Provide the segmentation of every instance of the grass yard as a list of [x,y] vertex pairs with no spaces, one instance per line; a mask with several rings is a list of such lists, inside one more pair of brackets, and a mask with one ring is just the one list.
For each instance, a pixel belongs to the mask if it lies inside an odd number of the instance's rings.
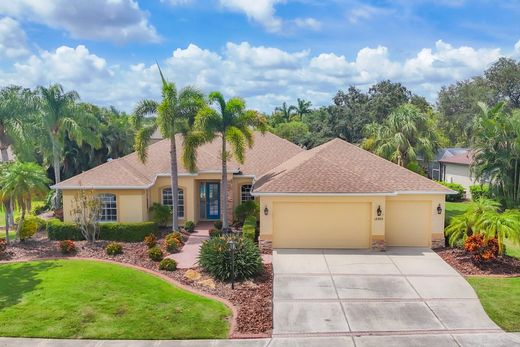
[[[0,209],[0,227],[4,227],[5,225],[5,213],[3,209],[4,208]],[[46,203],[43,201],[33,201],[32,203],[32,207],[33,209],[37,207],[43,206]],[[15,210],[14,215],[15,221],[18,216],[19,216],[20,212]]]
[[230,309],[220,302],[196,295],[175,287],[159,278],[149,274],[117,265],[92,261],[66,260],[56,260],[6,264],[0,265],[0,336],[23,337],[116,339],[190,339],[223,338],[227,337],[229,328],[228,318],[231,314]]
[[[16,233],[15,231],[9,231],[9,240],[14,240]],[[0,239],[4,239],[6,235],[5,234],[5,229],[1,229],[0,232]]]
[[474,288],[485,310],[491,319],[502,328],[507,331],[520,331],[520,277],[512,278],[476,277],[470,277],[466,279]]

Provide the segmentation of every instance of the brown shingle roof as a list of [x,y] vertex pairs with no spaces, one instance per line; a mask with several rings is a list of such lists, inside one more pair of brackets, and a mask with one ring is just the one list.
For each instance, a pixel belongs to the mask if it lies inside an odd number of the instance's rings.
[[[169,138],[152,144],[148,148],[148,155],[146,163],[142,163],[135,152],[121,158],[113,160],[61,182],[57,187],[62,189],[82,187],[89,188],[145,188],[153,184],[157,176],[170,174],[170,162],[169,158],[170,144]],[[228,162],[228,171],[231,173],[240,171],[243,175],[252,175],[258,178],[267,171],[280,164],[304,150],[290,142],[268,132],[264,134],[255,131],[255,140],[253,148],[246,150],[245,164],[240,165],[233,160]],[[220,139],[216,138],[213,142],[203,145],[198,149],[197,164],[199,172],[221,172],[220,149]],[[179,168],[179,174],[189,174],[182,164],[181,158],[182,152],[182,137],[177,135],[176,139]]]
[[445,163],[450,163],[464,165],[471,165],[473,161],[473,153],[469,151],[468,152],[443,158],[438,161]]
[[340,139],[334,139],[316,148],[299,154],[266,173],[255,182],[254,193],[350,193],[355,194],[374,193],[417,192],[427,192],[450,193],[450,190],[424,177]]

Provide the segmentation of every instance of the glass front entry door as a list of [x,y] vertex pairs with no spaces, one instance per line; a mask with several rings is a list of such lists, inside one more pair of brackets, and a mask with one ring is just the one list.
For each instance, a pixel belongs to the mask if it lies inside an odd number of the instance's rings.
[[200,182],[200,219],[216,220],[220,218],[220,184],[215,182]]

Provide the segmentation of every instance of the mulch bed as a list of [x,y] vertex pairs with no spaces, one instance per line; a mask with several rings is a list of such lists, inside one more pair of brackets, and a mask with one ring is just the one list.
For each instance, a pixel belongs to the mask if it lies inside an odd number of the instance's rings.
[[[59,241],[49,241],[45,235],[36,235],[35,238],[8,247],[7,254],[0,258],[0,260],[35,260],[43,258],[62,258],[77,257],[97,259],[105,259],[137,266],[158,272],[186,285],[205,293],[212,294],[228,300],[236,307],[238,314],[236,318],[237,324],[233,337],[237,338],[256,337],[267,337],[271,335],[272,327],[272,266],[268,264],[264,265],[264,272],[259,276],[252,280],[235,283],[235,287],[233,291],[230,284],[214,280],[200,268],[188,269],[179,269],[173,272],[158,270],[159,263],[150,260],[147,253],[148,249],[144,243],[131,243],[119,242],[123,247],[123,254],[112,256],[107,255],[104,248],[109,241],[98,241],[92,246],[85,241],[75,241],[77,252],[73,255],[63,255],[59,249]],[[184,276],[190,270],[200,272],[201,278],[194,281]],[[262,247],[262,253],[267,252],[271,247]],[[164,238],[158,239],[158,245],[162,246]]]
[[437,249],[434,249],[434,251],[461,274],[467,276],[479,275],[510,276],[520,276],[520,260],[506,255],[500,256],[494,261],[478,263],[473,260],[471,254],[459,248],[441,248]]

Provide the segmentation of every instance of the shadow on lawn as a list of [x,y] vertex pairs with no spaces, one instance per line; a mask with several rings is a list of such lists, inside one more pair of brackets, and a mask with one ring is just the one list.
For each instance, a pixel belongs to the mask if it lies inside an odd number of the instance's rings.
[[24,293],[31,292],[42,281],[36,277],[40,273],[49,269],[62,266],[55,261],[46,261],[44,262],[28,262],[13,264],[8,264],[0,265],[0,310],[15,305],[20,302],[24,294]]

